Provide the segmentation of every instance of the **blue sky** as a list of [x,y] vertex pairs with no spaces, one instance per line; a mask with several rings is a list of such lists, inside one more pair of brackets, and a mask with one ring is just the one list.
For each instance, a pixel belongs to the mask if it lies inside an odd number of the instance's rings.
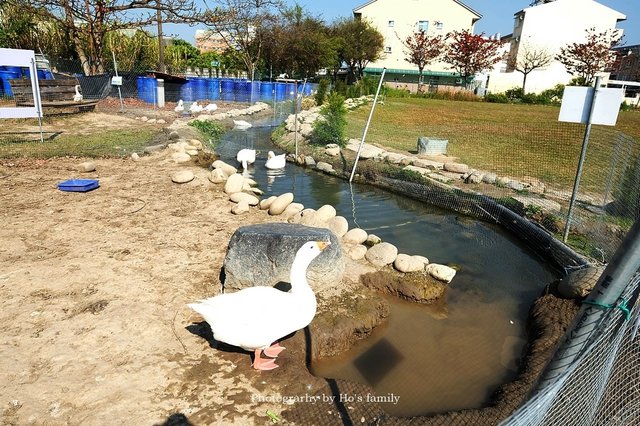
[[[518,11],[529,6],[532,0],[462,0],[465,4],[481,14],[482,18],[476,25],[476,33],[494,34],[499,32],[503,35],[511,33],[513,28],[513,15]],[[297,3],[314,16],[320,16],[327,22],[331,22],[340,17],[351,17],[353,9],[365,3],[368,0],[298,0]],[[599,3],[612,8],[626,15],[628,20],[618,24],[618,27],[624,29],[624,44],[629,45],[640,44],[640,0],[598,0]],[[164,32],[176,34],[181,38],[193,43],[195,30],[198,27],[176,26],[166,25]],[[294,5],[294,0],[286,0],[288,4]]]

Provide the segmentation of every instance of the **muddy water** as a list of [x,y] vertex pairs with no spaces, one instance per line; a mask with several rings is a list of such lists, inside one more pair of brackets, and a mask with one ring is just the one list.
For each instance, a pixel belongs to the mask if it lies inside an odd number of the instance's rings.
[[235,165],[235,153],[242,148],[260,149],[256,163],[247,173],[256,180],[267,196],[292,191],[296,201],[314,209],[329,203],[350,222],[350,228],[358,226],[397,246],[401,253],[424,255],[433,262],[454,265],[459,270],[442,301],[435,306],[419,306],[390,297],[391,314],[387,324],[375,331],[373,335],[342,356],[313,363],[314,374],[329,378],[351,379],[370,385],[377,396],[398,397],[397,403],[383,404],[389,414],[406,416],[480,407],[486,404],[495,389],[515,376],[526,338],[525,322],[529,308],[544,286],[555,278],[554,272],[548,268],[516,239],[495,226],[380,190],[357,185],[287,164],[286,170],[277,172],[267,171],[264,167],[267,151],[275,150],[269,141],[270,127],[228,132],[218,149],[223,160]]

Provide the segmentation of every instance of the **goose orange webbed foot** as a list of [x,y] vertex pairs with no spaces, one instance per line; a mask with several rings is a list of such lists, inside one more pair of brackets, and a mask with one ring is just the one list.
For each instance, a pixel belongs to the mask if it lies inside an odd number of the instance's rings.
[[276,358],[282,351],[286,349],[285,347],[281,346],[277,342],[266,348],[263,350],[264,354],[270,357]]
[[273,359],[265,359],[260,357],[261,350],[257,349],[255,352],[255,356],[254,363],[251,365],[254,369],[267,371],[272,370],[279,367]]

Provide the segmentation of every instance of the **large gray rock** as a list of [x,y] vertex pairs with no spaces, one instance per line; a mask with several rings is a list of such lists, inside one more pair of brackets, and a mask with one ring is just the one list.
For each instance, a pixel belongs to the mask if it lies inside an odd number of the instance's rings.
[[297,250],[306,242],[313,240],[330,241],[331,243],[320,256],[313,261],[308,270],[307,277],[310,284],[315,291],[340,284],[345,267],[343,253],[337,237],[326,228],[314,228],[296,224],[280,223],[265,223],[238,228],[231,238],[224,262],[224,287],[226,292],[259,285],[272,286],[280,282],[290,283],[290,269]]

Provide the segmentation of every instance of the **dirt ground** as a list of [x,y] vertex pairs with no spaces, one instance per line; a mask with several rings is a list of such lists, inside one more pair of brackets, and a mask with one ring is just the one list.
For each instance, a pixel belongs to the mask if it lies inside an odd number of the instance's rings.
[[[280,395],[288,384],[278,383],[273,374],[251,370],[249,355],[227,349],[213,350],[206,338],[208,330],[185,304],[219,292],[220,270],[231,234],[241,225],[279,220],[257,210],[248,215],[234,216],[230,211],[232,205],[219,186],[209,182],[207,169],[174,164],[168,150],[134,161],[130,159],[96,159],[96,172],[80,173],[74,169],[84,159],[22,159],[0,160],[0,220],[0,297],[3,301],[1,320],[0,368],[2,424],[67,424],[100,425],[113,423],[158,424],[187,418],[194,424],[264,424],[270,421],[266,411],[280,412],[287,407],[278,401],[259,402],[259,395]],[[70,178],[99,178],[100,188],[86,193],[60,192],[55,184]],[[295,336],[282,357],[283,371],[300,364],[286,361],[297,356],[304,367],[304,336]],[[61,120],[71,130],[89,128],[92,122],[105,122],[103,113],[98,112]],[[181,185],[171,182],[171,174],[187,167],[197,175],[194,181]],[[117,117],[108,121],[112,126],[142,125],[131,117]],[[310,390],[316,379],[304,372]]]

